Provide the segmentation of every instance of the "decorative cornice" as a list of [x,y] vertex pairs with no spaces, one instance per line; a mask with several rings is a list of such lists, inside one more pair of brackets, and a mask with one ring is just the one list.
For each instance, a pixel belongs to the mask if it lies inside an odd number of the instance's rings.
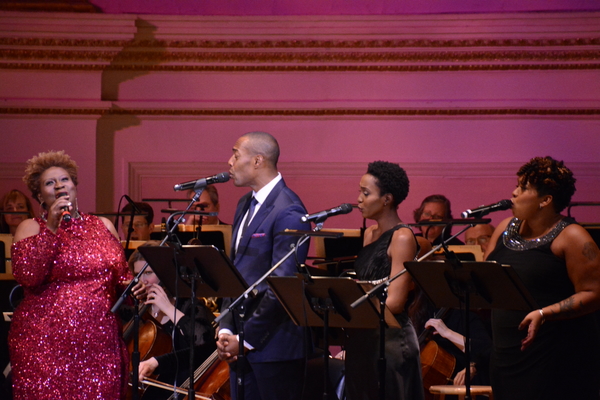
[[478,109],[116,109],[84,108],[80,109],[50,108],[0,107],[0,114],[26,115],[30,114],[39,115],[127,115],[144,116],[186,116],[209,117],[232,116],[253,117],[274,116],[297,117],[367,116],[495,116],[511,115],[532,116],[595,116],[600,115],[600,109],[594,108],[564,109],[502,109],[498,108]]
[[600,69],[600,63],[530,64],[485,64],[453,65],[266,65],[138,65],[74,64],[26,63],[0,63],[0,69],[33,70],[64,70],[95,71],[139,71],[172,72],[417,72],[458,71],[498,71],[521,70],[593,70]]
[[557,47],[596,46],[600,45],[600,37],[589,37],[585,38],[520,39],[510,38],[505,39],[487,38],[459,39],[417,39],[395,40],[134,40],[69,39],[59,38],[0,38],[0,46],[24,46],[59,47],[146,48],[155,48],[160,49],[173,48],[180,49],[184,48],[197,49],[261,49],[290,48],[294,49],[307,48],[363,49],[392,48],[436,48],[501,47]]
[[[18,61],[33,60],[43,62],[37,66],[51,66],[53,62],[62,62],[61,68],[69,67],[69,63],[89,62],[96,63],[103,63],[105,69],[134,70],[144,69],[202,68],[207,66],[202,64],[211,63],[245,64],[249,63],[268,64],[285,64],[270,68],[289,67],[297,68],[309,64],[327,64],[336,63],[335,68],[347,68],[348,64],[374,68],[372,64],[393,63],[400,63],[405,65],[376,65],[375,67],[390,68],[415,67],[412,63],[450,63],[462,66],[466,63],[493,62],[499,69],[505,63],[538,63],[537,68],[548,63],[594,63],[596,68],[600,68],[600,50],[557,50],[547,51],[533,50],[481,51],[443,51],[433,52],[429,51],[397,52],[311,52],[171,52],[158,49],[151,51],[86,51],[52,50],[6,49],[0,51],[0,58],[14,66],[27,64]],[[163,65],[170,63],[189,63],[193,65]],[[439,66],[426,64],[428,70]],[[82,65],[74,65],[73,68],[80,68]],[[480,65],[467,65],[471,67],[480,67]],[[332,67],[330,64],[323,67]]]

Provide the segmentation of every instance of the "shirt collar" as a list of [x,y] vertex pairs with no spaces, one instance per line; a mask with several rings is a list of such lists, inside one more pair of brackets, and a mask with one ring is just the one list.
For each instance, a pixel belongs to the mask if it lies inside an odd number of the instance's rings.
[[257,192],[253,192],[253,195],[259,204],[262,205],[266,200],[268,196],[277,184],[278,182],[282,180],[282,178],[281,173],[278,172],[277,176],[268,183]]

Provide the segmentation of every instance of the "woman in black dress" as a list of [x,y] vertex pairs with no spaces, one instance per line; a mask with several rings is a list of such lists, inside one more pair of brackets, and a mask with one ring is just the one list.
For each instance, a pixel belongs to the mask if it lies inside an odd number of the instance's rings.
[[[409,186],[408,177],[403,169],[396,164],[380,161],[369,163],[367,173],[361,178],[358,207],[364,218],[375,220],[376,224],[366,229],[364,239],[364,246],[355,263],[355,267],[358,279],[372,281],[382,280],[395,275],[404,269],[404,262],[414,260],[419,250],[419,245],[411,229],[402,223],[397,212],[397,206],[407,197]],[[423,399],[419,350],[416,334],[405,309],[406,300],[413,283],[409,274],[404,274],[392,282],[388,287],[386,304],[398,321],[402,328],[387,328],[385,336],[385,350],[386,364],[385,391],[386,399],[399,399],[416,400]],[[379,329],[355,329],[348,332],[348,340],[346,344],[346,394],[348,400],[378,399],[378,376],[377,361],[379,357]]]
[[505,219],[494,232],[488,250],[487,259],[510,265],[517,273],[540,308],[533,311],[492,310],[493,343],[491,377],[495,400],[544,399],[598,399],[600,384],[600,337],[594,312],[600,308],[600,251],[587,231],[571,219],[560,214],[567,206],[575,190],[575,180],[571,171],[561,162],[548,157],[532,159],[518,170],[518,184],[512,195],[514,218]]

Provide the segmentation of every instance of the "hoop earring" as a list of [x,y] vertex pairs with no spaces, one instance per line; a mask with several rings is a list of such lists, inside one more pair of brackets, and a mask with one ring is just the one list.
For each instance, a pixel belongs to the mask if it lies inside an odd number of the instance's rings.
[[40,203],[39,207],[40,209],[39,216],[43,218],[43,216],[45,212],[45,208],[43,207],[44,203],[43,201],[41,202]]

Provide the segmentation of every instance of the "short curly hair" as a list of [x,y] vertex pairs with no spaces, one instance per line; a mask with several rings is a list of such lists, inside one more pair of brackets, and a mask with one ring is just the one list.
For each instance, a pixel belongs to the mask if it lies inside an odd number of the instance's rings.
[[31,192],[33,198],[39,202],[39,194],[41,193],[40,178],[44,171],[52,167],[58,167],[64,169],[69,175],[76,187],[78,183],[78,165],[63,151],[49,151],[47,152],[42,152],[28,160],[23,179]]
[[376,183],[380,191],[381,196],[388,194],[392,194],[394,207],[397,207],[401,202],[405,200],[408,194],[410,184],[409,179],[404,169],[395,163],[383,161],[375,161],[368,164],[367,173],[376,178]]
[[549,156],[533,158],[519,169],[517,173],[520,185],[525,185],[528,183],[536,189],[540,196],[552,195],[554,209],[558,213],[565,209],[569,204],[576,189],[575,185],[576,181],[571,170],[564,165],[563,161],[556,160]]

